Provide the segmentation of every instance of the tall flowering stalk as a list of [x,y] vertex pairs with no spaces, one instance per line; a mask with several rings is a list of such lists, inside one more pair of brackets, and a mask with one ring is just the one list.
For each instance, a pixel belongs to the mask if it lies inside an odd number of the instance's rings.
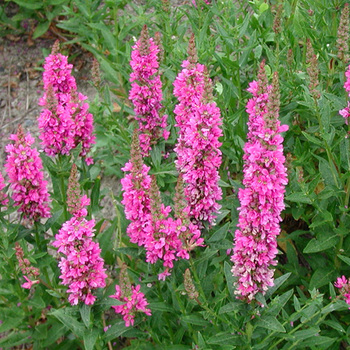
[[338,52],[337,57],[346,64],[348,62],[349,58],[349,47],[348,43],[349,39],[349,5],[350,4],[346,3],[341,13],[341,16],[337,34],[337,46]]
[[41,143],[46,153],[51,156],[58,154],[68,154],[81,143],[82,148],[80,156],[85,157],[86,162],[89,164],[93,163],[93,159],[86,156],[90,150],[91,145],[95,143],[95,137],[93,134],[93,116],[88,111],[90,105],[86,102],[87,96],[77,92],[77,88],[75,78],[71,75],[72,65],[68,63],[68,58],[58,52],[59,48],[59,44],[57,41],[53,47],[52,52],[45,60],[43,77],[44,87],[44,96],[40,99],[39,104],[44,107],[38,119]]
[[151,310],[147,308],[148,303],[144,295],[140,290],[141,286],[139,285],[135,286],[131,284],[129,278],[127,274],[127,268],[125,264],[123,264],[119,277],[119,285],[115,286],[116,293],[110,297],[119,301],[124,302],[124,304],[113,306],[112,307],[116,312],[122,315],[125,322],[125,326],[128,327],[131,325],[134,325],[134,321],[136,313],[142,312],[149,316],[151,315]]
[[170,269],[174,268],[173,262],[179,258],[189,259],[189,253],[194,247],[202,245],[203,240],[200,236],[200,232],[196,224],[191,223],[188,217],[188,212],[184,205],[180,195],[177,196],[176,205],[179,210],[175,211],[176,214],[181,212],[180,216],[174,219],[170,215],[172,210],[170,206],[164,206],[161,201],[159,190],[154,177],[153,178],[148,174],[149,168],[143,162],[137,132],[134,132],[131,150],[131,160],[127,163],[123,169],[126,173],[125,177],[121,180],[123,193],[123,198],[122,203],[125,207],[126,218],[131,221],[127,229],[130,241],[146,248],[146,261],[153,264],[161,260],[165,269],[158,277],[163,280],[170,275]]
[[50,201],[47,189],[47,181],[44,180],[42,161],[36,148],[31,147],[36,140],[28,133],[26,136],[20,125],[16,134],[11,134],[10,139],[14,143],[8,144],[5,149],[8,154],[5,166],[11,186],[12,192],[12,197],[15,206],[19,206],[18,212],[23,213],[24,218],[31,222],[40,220],[40,218],[46,218],[51,216],[49,204]]
[[163,107],[161,103],[162,97],[162,83],[160,79],[159,68],[159,57],[160,49],[153,39],[148,36],[147,26],[143,26],[140,38],[133,47],[130,64],[133,70],[130,76],[131,88],[129,95],[129,99],[133,102],[134,106],[135,118],[138,122],[138,129],[140,136],[140,144],[144,155],[148,155],[152,144],[156,143],[158,139],[162,136],[166,139],[170,136],[166,128],[167,115],[160,113]]
[[93,241],[95,220],[85,220],[87,213],[85,206],[89,205],[90,200],[85,196],[81,196],[77,176],[77,170],[75,165],[73,165],[69,180],[68,203],[69,212],[73,215],[71,219],[64,223],[62,227],[56,235],[55,240],[52,245],[57,248],[59,253],[63,254],[60,260],[59,265],[61,272],[62,285],[69,285],[68,293],[70,294],[68,298],[69,302],[74,305],[81,301],[88,305],[94,304],[96,298],[92,293],[93,289],[106,287],[105,280],[107,276],[105,272],[104,261],[100,256],[101,250],[98,243]]
[[222,191],[218,185],[219,177],[218,169],[221,164],[221,155],[219,137],[222,136],[220,111],[213,99],[212,90],[212,84],[205,66],[197,62],[194,39],[193,35],[189,43],[189,59],[184,61],[182,65],[183,69],[176,78],[174,84],[174,93],[179,102],[174,111],[178,129],[178,142],[175,148],[177,155],[176,166],[185,183],[185,195],[188,203],[190,216],[197,224],[201,221],[208,221],[214,224],[215,214],[219,211],[220,205],[216,202],[222,198]]
[[273,276],[274,270],[270,269],[270,265],[276,265],[277,244],[276,239],[280,232],[281,212],[284,208],[284,197],[285,187],[288,181],[284,164],[285,160],[283,153],[283,138],[280,133],[289,129],[287,125],[281,125],[278,119],[279,109],[279,90],[277,73],[274,74],[272,87],[267,83],[264,61],[260,67],[258,80],[250,83],[248,90],[253,96],[247,103],[247,112],[249,116],[247,141],[244,147],[244,177],[243,181],[244,189],[240,189],[238,196],[240,201],[238,228],[235,233],[234,248],[234,253],[231,259],[233,263],[232,273],[238,279],[236,285],[236,293],[239,298],[250,302],[258,292],[265,293],[269,286],[273,286]]
[[318,60],[311,43],[310,39],[307,39],[306,46],[306,57],[307,69],[307,73],[309,77],[309,89],[310,93],[315,100],[319,99],[321,95],[320,94],[319,90],[317,88],[319,84],[319,75]]
[[149,174],[150,168],[143,163],[137,130],[134,131],[131,147],[131,158],[122,169],[126,173],[124,177],[121,181],[123,194],[123,199],[121,203],[124,205],[126,218],[131,221],[127,229],[127,234],[129,235],[131,242],[143,246],[147,240],[147,234],[145,231],[145,227],[151,219],[151,211],[149,193],[151,182],[151,178]]

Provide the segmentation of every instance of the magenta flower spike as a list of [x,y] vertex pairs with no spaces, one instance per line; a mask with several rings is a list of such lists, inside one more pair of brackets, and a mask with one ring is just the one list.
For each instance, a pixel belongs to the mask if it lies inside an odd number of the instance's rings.
[[140,38],[133,47],[130,64],[133,70],[130,76],[131,88],[129,95],[129,99],[133,102],[134,106],[135,118],[138,122],[138,128],[140,140],[140,145],[144,156],[148,155],[151,149],[151,145],[156,143],[161,136],[166,140],[169,136],[169,132],[166,130],[167,122],[167,115],[160,113],[163,107],[161,103],[162,99],[162,83],[160,79],[159,68],[159,57],[160,49],[153,38],[149,37],[146,24],[142,30]]
[[93,164],[93,159],[86,156],[95,142],[95,135],[93,135],[93,116],[88,111],[90,105],[86,102],[87,96],[77,92],[77,88],[75,78],[70,74],[73,68],[72,64],[68,64],[68,57],[58,53],[59,45],[58,40],[53,47],[52,52],[45,60],[43,77],[44,85],[44,96],[40,99],[39,103],[43,108],[38,119],[41,143],[46,153],[51,156],[58,154],[68,154],[81,143],[82,147],[80,155],[85,158],[87,164]]
[[85,220],[87,213],[85,206],[89,205],[90,201],[86,196],[80,196],[79,184],[77,178],[77,170],[75,165],[73,165],[69,182],[68,201],[69,212],[74,216],[64,224],[56,235],[55,240],[52,244],[63,255],[60,259],[59,265],[61,272],[60,277],[63,285],[69,286],[67,291],[69,294],[68,300],[72,305],[76,305],[80,300],[88,305],[94,304],[96,298],[92,293],[93,289],[106,287],[105,279],[107,278],[104,266],[104,260],[100,257],[101,251],[98,243],[93,241],[95,220]]
[[184,181],[185,187],[184,191],[189,208],[189,214],[193,221],[198,224],[202,221],[207,221],[214,225],[215,217],[221,206],[217,203],[222,197],[222,192],[218,184],[219,178],[218,170],[221,164],[221,155],[219,137],[222,136],[220,111],[213,99],[212,92],[212,83],[209,77],[205,66],[197,63],[194,40],[193,35],[189,43],[189,60],[185,60],[182,65],[183,69],[176,78],[174,84],[174,93],[179,102],[176,106],[174,111],[178,129],[178,142],[175,148],[177,155],[176,166]]
[[19,206],[18,212],[23,213],[24,218],[31,222],[40,220],[40,218],[47,218],[51,216],[49,205],[50,201],[47,189],[47,181],[44,180],[42,161],[36,148],[31,147],[35,140],[29,133],[26,136],[20,125],[16,134],[12,134],[10,138],[14,143],[8,144],[5,149],[8,154],[5,166],[11,186],[12,194],[12,198],[15,206]]
[[148,233],[145,232],[145,227],[151,219],[151,214],[150,199],[148,194],[151,186],[151,177],[148,173],[150,168],[143,163],[139,141],[138,132],[134,131],[131,147],[131,160],[121,169],[126,173],[124,177],[121,181],[123,194],[123,199],[121,203],[124,205],[126,218],[130,221],[127,231],[131,242],[143,246],[148,239]]
[[[348,101],[347,103],[347,107],[339,111],[339,113],[345,120],[345,122],[348,126],[350,114],[350,102]],[[348,97],[350,97],[350,65],[349,65],[347,70],[345,73],[346,80],[344,84],[344,88],[348,94]]]
[[249,116],[247,141],[244,147],[244,177],[243,182],[244,188],[240,190],[238,195],[240,202],[238,228],[235,233],[234,252],[231,258],[233,263],[232,274],[237,277],[236,288],[237,297],[250,303],[258,292],[265,293],[269,286],[273,286],[273,276],[274,270],[270,269],[270,265],[276,265],[277,243],[276,239],[280,232],[281,212],[284,208],[284,197],[285,187],[288,181],[284,164],[285,160],[283,153],[283,138],[280,133],[289,129],[287,125],[281,125],[278,119],[279,103],[278,76],[275,72],[272,87],[267,84],[264,61],[260,66],[259,79],[250,83],[248,90],[253,96],[247,103],[247,112]]
[[130,223],[127,229],[131,242],[146,248],[146,261],[153,264],[160,260],[162,260],[165,270],[157,276],[163,280],[170,275],[170,269],[174,267],[174,262],[180,258],[189,259],[189,251],[193,250],[195,247],[203,245],[203,240],[200,236],[200,231],[196,225],[190,222],[188,215],[188,210],[183,203],[182,194],[179,194],[175,200],[176,204],[175,219],[169,216],[172,210],[170,206],[165,206],[161,201],[159,190],[154,177],[153,178],[148,174],[149,168],[143,163],[137,130],[135,131],[133,137],[131,149],[131,159],[122,170],[126,172],[125,177],[121,180],[123,193],[123,198],[122,203],[125,208],[125,214]]

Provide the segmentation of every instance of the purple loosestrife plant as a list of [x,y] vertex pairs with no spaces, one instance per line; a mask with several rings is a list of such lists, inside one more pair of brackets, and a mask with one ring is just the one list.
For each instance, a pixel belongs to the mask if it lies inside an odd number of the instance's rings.
[[12,197],[15,206],[19,206],[18,212],[23,213],[24,218],[29,220],[29,222],[38,221],[42,218],[46,218],[51,217],[49,203],[50,201],[47,189],[47,181],[44,180],[44,175],[42,171],[42,161],[36,148],[31,147],[35,140],[28,132],[27,136],[20,125],[16,134],[11,134],[10,139],[15,143],[7,145],[5,149],[8,154],[5,166],[11,185],[12,193]]
[[73,165],[69,181],[69,187],[67,203],[70,213],[73,215],[71,219],[64,223],[62,227],[56,235],[55,240],[52,245],[57,248],[59,253],[63,254],[60,260],[59,265],[61,272],[62,285],[69,285],[68,293],[70,294],[68,298],[69,302],[74,305],[81,301],[88,305],[94,304],[96,298],[92,293],[93,289],[106,287],[105,280],[107,276],[105,272],[104,261],[100,256],[101,250],[98,243],[93,241],[95,220],[85,220],[87,213],[85,206],[89,205],[90,200],[85,196],[81,196],[77,176],[77,170],[75,165]]
[[240,201],[238,228],[235,233],[234,253],[231,259],[233,263],[232,274],[237,277],[236,290],[237,297],[250,303],[258,292],[265,293],[269,286],[273,286],[273,276],[274,270],[270,269],[270,265],[276,265],[277,243],[276,239],[280,232],[281,212],[284,208],[284,197],[285,187],[288,181],[284,164],[285,160],[283,153],[283,138],[280,133],[289,129],[287,125],[281,125],[278,119],[279,107],[279,93],[277,72],[274,76],[272,87],[268,86],[264,62],[260,65],[259,79],[250,83],[248,90],[253,96],[247,103],[247,112],[249,116],[247,141],[244,147],[244,177],[243,181],[244,189],[240,189],[238,196]]
[[93,163],[93,159],[86,156],[90,150],[91,145],[95,143],[95,137],[93,134],[93,116],[88,111],[90,105],[86,102],[87,96],[77,92],[77,88],[75,78],[71,75],[72,65],[68,63],[68,58],[58,52],[59,48],[59,44],[57,41],[53,47],[52,52],[45,60],[43,77],[45,94],[40,100],[39,105],[44,107],[38,119],[41,143],[46,153],[51,156],[58,154],[68,154],[81,143],[82,149],[80,155],[85,158],[88,165]]
[[170,206],[165,206],[161,202],[160,193],[154,177],[153,180],[148,173],[149,169],[143,162],[137,131],[135,131],[133,137],[131,149],[131,160],[127,163],[123,169],[127,173],[121,181],[123,193],[123,198],[122,203],[125,207],[125,214],[127,219],[131,221],[127,229],[131,242],[145,247],[146,251],[146,261],[153,264],[159,260],[163,260],[163,265],[165,269],[158,277],[163,280],[170,275],[169,270],[173,268],[173,262],[180,258],[189,259],[189,251],[203,244],[203,240],[200,236],[200,232],[197,226],[190,222],[188,215],[188,209],[184,202],[183,194],[178,194],[175,200],[176,206],[175,215],[178,218],[174,219],[169,216],[172,210]]
[[139,141],[138,132],[135,129],[133,136],[131,147],[131,160],[121,169],[126,173],[124,177],[121,181],[123,194],[123,199],[121,203],[124,205],[126,218],[130,221],[127,231],[131,242],[143,246],[147,240],[147,233],[144,231],[147,224],[151,219],[150,199],[148,194],[151,184],[151,178],[148,173],[150,168],[143,163]]
[[184,61],[182,65],[183,69],[176,78],[174,84],[174,93],[179,102],[174,111],[178,129],[178,142],[175,148],[177,155],[176,166],[185,183],[185,194],[189,208],[189,214],[194,222],[207,221],[214,224],[215,214],[219,211],[220,205],[216,202],[222,198],[222,191],[218,185],[219,177],[218,169],[221,164],[221,155],[219,137],[222,136],[220,111],[213,99],[212,90],[212,84],[205,66],[197,63],[194,40],[193,35],[189,43],[189,59]]
[[142,151],[145,156],[149,153],[152,144],[155,144],[162,135],[165,140],[169,137],[169,133],[166,129],[167,115],[162,114],[161,110],[163,107],[161,103],[162,97],[162,83],[160,79],[159,68],[159,55],[160,51],[159,47],[152,38],[148,36],[147,26],[143,26],[140,38],[133,47],[130,64],[133,70],[130,76],[131,88],[129,95],[129,99],[133,102],[134,106],[135,118],[138,123],[138,128],[140,140],[140,144]]

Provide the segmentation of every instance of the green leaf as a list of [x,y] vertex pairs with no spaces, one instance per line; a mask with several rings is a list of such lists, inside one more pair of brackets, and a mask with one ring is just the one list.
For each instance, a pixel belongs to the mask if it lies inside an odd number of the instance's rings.
[[329,283],[330,282],[334,281],[337,275],[336,271],[332,268],[328,267],[323,267],[317,269],[312,276],[310,281],[309,290],[311,290],[319,288]]
[[275,291],[290,277],[291,273],[288,273],[284,275],[279,277],[274,280],[274,285],[268,289],[268,290],[265,295],[266,300],[267,299],[272,296]]
[[339,180],[336,169],[335,170],[334,164],[321,157],[317,157],[319,160],[319,169],[322,176],[326,185],[339,187],[338,186]]
[[0,339],[0,345],[3,347],[12,347],[24,344],[28,342],[29,342],[29,336],[31,336],[31,332],[27,331],[23,332],[13,332],[5,336]]
[[105,341],[109,341],[113,339],[117,338],[124,334],[129,328],[125,326],[125,322],[124,321],[120,321],[116,323],[110,328],[109,328],[105,334]]
[[339,237],[336,235],[329,235],[329,231],[328,234],[323,235],[320,239],[313,238],[307,245],[302,252],[307,254],[311,253],[314,253],[326,250],[327,249],[332,248],[338,243]]
[[50,295],[57,298],[61,298],[61,295],[57,292],[53,290],[49,289],[44,290]]
[[90,329],[85,331],[83,339],[84,340],[84,344],[85,350],[94,350],[95,348],[95,344],[99,333],[98,329],[94,328],[95,329]]
[[339,254],[337,256],[344,262],[348,265],[350,266],[350,258],[347,257]]
[[65,334],[67,330],[67,327],[61,323],[59,323],[56,319],[52,318],[50,324],[52,324],[52,326],[48,331],[46,340],[42,342],[42,346],[45,347],[53,344],[57,339]]
[[235,279],[231,272],[232,266],[230,266],[225,260],[224,267],[224,271],[226,279],[228,289],[231,296],[235,295],[234,294],[235,289],[234,284]]
[[209,239],[208,242],[215,242],[220,241],[226,238],[227,230],[228,232],[229,223],[226,223],[225,225],[221,227],[214,233],[212,235]]
[[302,133],[306,138],[309,141],[319,146],[320,147],[324,147],[323,142],[315,137],[305,132],[302,132]]
[[46,0],[48,5],[51,5],[56,6],[61,5],[67,2],[67,0]]
[[317,334],[317,336],[313,337],[311,337],[308,339],[304,341],[303,340],[302,348],[305,349],[305,347],[320,346],[322,346],[322,349],[326,349],[336,341],[337,341],[337,339],[328,337],[326,336],[322,336]]
[[189,315],[181,316],[181,320],[184,325],[188,324],[200,326],[208,326],[210,322],[197,315],[193,314],[191,315]]
[[310,198],[305,194],[301,192],[296,192],[286,196],[286,198],[285,199],[292,202],[302,203],[311,204],[312,202]]
[[33,39],[35,39],[41,36],[46,33],[49,28],[50,24],[50,21],[46,21],[38,24],[33,34]]
[[163,302],[150,302],[149,304],[149,308],[153,311],[169,312],[173,312],[174,311],[173,308]]
[[345,334],[346,332],[339,322],[337,322],[333,320],[326,320],[322,322],[324,323],[322,324],[325,324],[336,330],[341,334]]
[[91,308],[91,306],[87,305],[84,302],[80,308],[80,310],[79,310],[83,321],[86,327],[89,328],[90,326]]
[[230,332],[222,332],[210,337],[207,341],[208,344],[212,344],[221,345],[219,344],[225,345],[230,344],[230,346],[238,345],[242,345],[242,336],[240,335],[234,335]]
[[77,337],[81,338],[83,337],[85,328],[83,324],[81,324],[78,320],[71,316],[65,313],[65,309],[57,309],[59,310],[54,310],[53,312],[49,313],[54,316],[62,323],[74,333]]
[[282,324],[274,317],[270,316],[265,316],[267,317],[263,317],[257,322],[256,327],[260,327],[275,331],[285,333],[286,331]]
[[13,0],[13,2],[17,3],[19,6],[24,7],[31,10],[36,10],[41,9],[45,6],[43,6],[43,2],[39,1],[35,1],[21,0]]
[[[317,336],[318,335],[320,330],[319,330],[318,326],[317,328],[313,327],[313,328],[306,329],[295,332],[295,338],[298,342],[303,341],[308,338]],[[304,343],[303,344],[304,346]]]
[[267,3],[264,2],[263,1],[259,7],[259,13],[261,14],[268,10],[269,6]]

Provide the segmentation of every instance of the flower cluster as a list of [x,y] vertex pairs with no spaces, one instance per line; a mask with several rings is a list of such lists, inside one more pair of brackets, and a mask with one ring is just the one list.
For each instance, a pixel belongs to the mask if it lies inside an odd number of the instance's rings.
[[150,168],[143,163],[139,141],[137,132],[134,132],[131,148],[131,160],[121,169],[126,173],[124,177],[121,181],[123,194],[123,199],[121,203],[124,205],[126,218],[131,221],[127,229],[127,234],[129,235],[131,242],[143,246],[148,238],[145,229],[147,223],[151,220],[150,201],[148,194],[151,184],[151,178],[148,173]]
[[1,173],[0,174],[0,205],[5,206],[8,204],[8,199],[7,194],[3,192],[3,190],[6,186],[5,185],[4,179]]
[[269,265],[276,265],[277,244],[276,239],[280,232],[279,224],[281,220],[280,214],[284,207],[284,197],[285,187],[288,181],[284,164],[285,160],[283,153],[283,138],[280,133],[289,129],[287,125],[281,125],[278,119],[279,105],[279,91],[277,74],[274,75],[272,87],[267,84],[264,62],[260,65],[259,79],[250,83],[248,90],[253,96],[247,103],[247,112],[249,116],[247,141],[244,148],[244,177],[243,181],[244,189],[240,189],[238,196],[240,201],[238,228],[235,233],[235,240],[234,253],[231,259],[234,264],[232,271],[233,275],[238,278],[236,294],[240,298],[250,302],[258,292],[265,293],[268,287],[273,285],[273,270],[269,269]]
[[[23,276],[27,282],[23,283],[20,287],[27,289],[31,289],[32,285],[40,283],[38,282],[40,281],[35,279],[40,275],[39,269],[35,267],[32,266],[30,262],[27,258],[24,258],[24,253],[22,248],[18,242],[16,242],[15,247],[15,252],[17,260],[18,260],[19,266],[23,274]],[[32,279],[28,278],[31,277]]]
[[[350,103],[348,100],[347,105],[348,106],[338,112],[340,113],[339,114],[344,117],[346,125],[348,122],[350,115]],[[344,87],[350,98],[350,65],[349,65],[347,70],[345,73],[346,80],[344,84]]]
[[131,285],[127,275],[126,267],[124,264],[121,270],[119,279],[121,284],[115,286],[116,293],[110,297],[124,303],[120,305],[112,306],[116,313],[118,313],[122,315],[125,322],[125,326],[128,327],[134,323],[135,316],[137,312],[142,312],[149,316],[151,315],[151,310],[147,308],[148,303],[144,295],[140,290],[141,286],[139,285],[135,286]]
[[129,99],[133,102],[134,106],[135,118],[138,122],[138,128],[140,140],[140,145],[144,155],[148,155],[152,144],[156,143],[158,139],[162,136],[166,139],[170,136],[166,128],[167,115],[160,113],[163,107],[161,103],[162,97],[162,85],[158,71],[159,67],[159,55],[160,49],[153,39],[149,37],[147,27],[144,25],[140,38],[133,47],[130,64],[133,70],[130,76],[131,88],[129,95]]
[[[341,276],[343,277],[338,277],[336,282],[334,283],[335,287],[339,288],[341,291],[341,293],[345,300],[348,305],[350,305],[350,278],[348,281],[345,276]],[[349,308],[350,310],[350,307]]]
[[[42,110],[38,120],[40,132],[40,139],[46,153],[51,156],[58,154],[68,154],[81,143],[82,147],[80,156],[86,157],[91,147],[95,142],[95,137],[93,134],[93,116],[88,111],[90,105],[86,102],[87,96],[77,92],[75,78],[71,75],[72,65],[68,63],[67,56],[58,53],[58,42],[56,42],[51,53],[45,60],[43,77],[45,93],[38,104],[45,108]],[[93,162],[91,158],[86,158],[86,162],[90,164]]]
[[50,209],[48,204],[50,201],[47,189],[47,183],[44,179],[42,161],[36,148],[31,148],[31,145],[36,141],[28,132],[27,136],[20,125],[16,134],[11,134],[10,139],[15,143],[7,145],[5,149],[8,154],[5,166],[11,185],[12,192],[12,197],[14,201],[14,205],[19,207],[18,211],[23,213],[25,219],[31,221],[37,221],[41,218],[45,218],[50,217]]
[[133,138],[131,153],[131,160],[127,163],[123,169],[127,173],[121,181],[123,193],[123,198],[122,203],[125,207],[126,218],[131,221],[127,229],[127,232],[132,242],[145,247],[146,251],[146,262],[155,263],[159,260],[163,260],[163,265],[166,269],[158,277],[163,280],[170,274],[169,269],[173,268],[173,262],[179,258],[189,259],[189,250],[191,250],[196,246],[202,245],[203,241],[200,237],[200,232],[197,226],[189,221],[186,210],[180,210],[182,216],[176,219],[170,218],[171,207],[166,207],[161,202],[159,190],[157,186],[155,178],[152,179],[148,173],[149,169],[143,162],[137,134],[135,131]]
[[[80,301],[84,301],[86,305],[91,305],[95,302],[96,297],[92,295],[92,290],[96,288],[101,288],[105,287],[105,279],[107,276],[105,272],[104,262],[100,255],[101,251],[99,244],[93,241],[95,220],[87,220],[82,216],[87,214],[87,210],[83,207],[89,204],[89,200],[85,196],[81,197],[81,202],[77,203],[76,197],[79,186],[76,175],[76,168],[73,166],[69,181],[71,190],[68,194],[67,203],[76,203],[69,206],[75,208],[70,212],[74,215],[69,221],[65,222],[55,237],[55,240],[52,245],[58,249],[58,252],[64,254],[59,263],[61,273],[62,285],[69,285],[68,293],[70,293],[68,299],[71,304],[75,305]],[[71,193],[74,198],[69,198]]]
[[178,98],[179,102],[174,111],[178,129],[178,142],[175,149],[177,156],[176,167],[183,177],[185,185],[185,193],[189,208],[189,216],[197,223],[206,220],[214,224],[215,214],[219,211],[220,205],[216,202],[222,198],[222,191],[218,185],[219,177],[218,169],[221,163],[221,155],[219,138],[222,134],[220,111],[213,99],[212,92],[212,83],[204,65],[197,63],[193,35],[189,44],[189,60],[185,60],[182,65],[183,69],[176,78],[174,84],[174,95]]

